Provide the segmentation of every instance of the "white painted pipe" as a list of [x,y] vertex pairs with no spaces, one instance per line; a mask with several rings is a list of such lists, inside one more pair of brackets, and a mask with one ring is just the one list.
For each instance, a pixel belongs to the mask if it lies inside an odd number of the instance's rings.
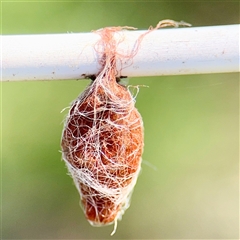
[[[200,27],[160,29],[148,34],[144,37],[137,54],[134,57],[131,62],[125,63],[124,58],[121,66],[118,66],[119,74],[123,76],[135,77],[140,76],[174,75],[187,74],[218,73],[229,72],[239,72],[240,53],[239,48],[239,31],[240,25],[235,25]],[[25,35],[5,35],[1,36],[2,48],[2,62],[1,66],[2,76],[2,81],[44,80],[75,79],[80,79],[87,75],[97,74],[101,68],[97,60],[98,55],[94,49],[95,44],[101,37],[95,33],[69,33],[67,34]],[[133,48],[138,37],[146,31],[122,31],[120,35],[124,36],[124,40],[118,47],[118,52],[123,53],[129,53]]]

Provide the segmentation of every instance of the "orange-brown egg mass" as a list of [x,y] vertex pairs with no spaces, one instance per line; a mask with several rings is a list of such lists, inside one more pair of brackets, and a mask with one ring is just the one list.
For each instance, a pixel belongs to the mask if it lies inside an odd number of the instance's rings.
[[129,205],[129,200],[138,176],[140,169],[141,157],[143,150],[143,125],[141,116],[135,107],[135,100],[127,88],[117,83],[114,73],[110,72],[107,74],[99,74],[92,84],[73,102],[66,120],[65,126],[63,131],[61,144],[63,157],[73,178],[81,198],[81,203],[86,217],[92,225],[100,226],[112,223],[121,217],[125,210]]

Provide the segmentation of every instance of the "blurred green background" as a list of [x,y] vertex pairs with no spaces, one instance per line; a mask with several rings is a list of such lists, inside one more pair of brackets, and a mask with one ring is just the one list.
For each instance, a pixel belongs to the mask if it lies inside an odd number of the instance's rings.
[[[129,79],[132,85],[148,85],[150,88],[141,88],[136,105],[143,117],[145,129],[145,148],[143,158],[142,171],[135,189],[130,206],[119,223],[117,233],[110,239],[197,239],[238,239],[239,195],[238,196],[239,178],[238,151],[239,147],[239,74],[235,73],[139,78]],[[94,228],[86,221],[79,205],[79,197],[61,158],[59,143],[63,126],[62,122],[66,113],[60,113],[62,109],[68,106],[90,82],[72,80],[70,81],[13,82],[2,83],[2,239],[109,239],[113,226]],[[145,29],[163,19],[183,20],[197,26],[232,24],[239,23],[239,1],[201,1],[189,2],[163,1],[147,2],[129,1],[123,2],[113,1],[77,2],[2,2],[2,34],[33,34],[79,32],[87,32],[108,26],[134,26],[140,29]]]

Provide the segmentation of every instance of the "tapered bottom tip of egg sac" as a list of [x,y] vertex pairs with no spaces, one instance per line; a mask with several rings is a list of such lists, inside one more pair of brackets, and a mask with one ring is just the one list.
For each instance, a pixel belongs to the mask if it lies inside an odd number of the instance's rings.
[[112,225],[113,225],[113,229],[110,235],[112,236],[116,233],[117,227],[117,222],[122,219],[122,215],[124,214],[124,210],[120,210],[120,211],[112,213],[110,216],[107,216],[101,215],[101,217],[98,216],[98,218],[92,218],[94,217],[90,215],[92,214],[86,214],[85,218],[86,217],[91,226],[96,227],[106,227]]
[[86,219],[87,219],[92,226],[98,227],[107,226],[115,223],[116,221],[121,220],[122,216],[124,213],[125,209],[122,208],[122,204],[118,205],[115,205],[115,203],[105,199],[99,199],[93,203],[87,203],[85,202],[87,201],[82,199],[81,204],[82,207],[84,211]]
[[115,219],[115,220],[106,224],[104,223],[98,223],[88,220],[88,222],[92,225],[90,226],[97,227],[103,227],[108,226],[114,224],[114,226],[113,230],[110,235],[111,235],[111,236],[115,234],[117,229],[117,223],[118,219]]
[[119,213],[117,213],[112,216],[101,216],[97,218],[93,219],[92,217],[87,214],[85,215],[87,216],[85,216],[90,224],[91,225],[95,227],[102,227],[111,225],[115,223],[115,221],[120,220],[121,220],[121,216],[119,216]]

